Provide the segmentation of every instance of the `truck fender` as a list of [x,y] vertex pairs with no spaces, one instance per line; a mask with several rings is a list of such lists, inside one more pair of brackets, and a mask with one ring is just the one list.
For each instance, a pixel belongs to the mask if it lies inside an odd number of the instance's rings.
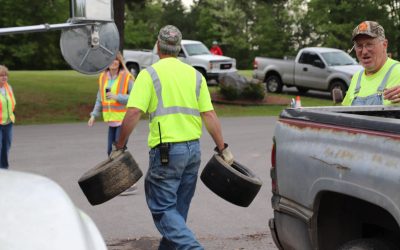
[[272,65],[268,65],[264,68],[263,73],[264,77],[264,81],[265,81],[267,77],[271,74],[275,74],[279,76],[282,80],[282,75],[280,71],[277,66]]
[[370,203],[382,208],[392,215],[396,221],[399,226],[400,224],[400,212],[395,203],[391,198],[382,193],[375,190],[342,180],[337,180],[329,178],[320,178],[314,182],[310,189],[307,204],[313,204],[321,192],[328,191],[334,192],[352,197],[356,197],[362,200]]
[[336,80],[342,81],[342,82],[346,84],[346,85],[348,89],[351,79],[348,79],[343,75],[339,73],[334,73],[330,75],[329,76],[327,79],[327,90],[329,89],[330,83],[331,83]]

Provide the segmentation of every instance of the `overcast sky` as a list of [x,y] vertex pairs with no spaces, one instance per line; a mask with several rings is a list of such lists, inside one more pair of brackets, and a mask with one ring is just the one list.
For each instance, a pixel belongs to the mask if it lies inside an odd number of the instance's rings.
[[182,3],[187,7],[188,7],[192,4],[193,0],[182,0]]

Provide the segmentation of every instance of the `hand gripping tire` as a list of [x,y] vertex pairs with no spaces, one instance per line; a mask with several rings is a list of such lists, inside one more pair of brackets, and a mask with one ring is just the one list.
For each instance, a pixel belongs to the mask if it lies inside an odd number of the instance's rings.
[[141,178],[143,174],[138,165],[132,156],[127,150],[125,152],[113,160],[108,159],[98,164],[83,175],[78,181],[80,187],[87,198],[91,205],[97,205],[105,202],[113,198],[127,189],[137,182]]
[[219,196],[227,201],[239,206],[248,207],[251,203],[259,191],[262,185],[261,180],[249,169],[235,161],[230,167],[219,155],[215,154],[206,165],[201,174],[201,180],[209,189]]

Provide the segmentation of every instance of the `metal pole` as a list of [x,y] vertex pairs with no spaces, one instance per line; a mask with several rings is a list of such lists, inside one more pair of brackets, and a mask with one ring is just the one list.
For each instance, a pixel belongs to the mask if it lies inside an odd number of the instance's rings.
[[0,36],[5,35],[11,34],[28,33],[40,32],[44,32],[52,30],[58,30],[79,27],[96,24],[93,22],[89,22],[91,23],[72,23],[52,24],[45,24],[29,26],[18,27],[0,28]]

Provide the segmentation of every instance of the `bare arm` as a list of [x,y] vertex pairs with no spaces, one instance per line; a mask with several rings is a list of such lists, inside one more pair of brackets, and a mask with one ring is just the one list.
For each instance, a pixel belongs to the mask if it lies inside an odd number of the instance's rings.
[[121,132],[117,142],[116,143],[116,148],[119,149],[123,148],[129,136],[137,124],[140,119],[141,115],[141,110],[136,108],[128,108],[121,126]]
[[201,116],[205,124],[206,128],[208,132],[211,136],[218,148],[221,152],[224,148],[224,141],[223,139],[221,125],[219,120],[214,110],[210,110],[212,111],[203,112],[202,111]]

